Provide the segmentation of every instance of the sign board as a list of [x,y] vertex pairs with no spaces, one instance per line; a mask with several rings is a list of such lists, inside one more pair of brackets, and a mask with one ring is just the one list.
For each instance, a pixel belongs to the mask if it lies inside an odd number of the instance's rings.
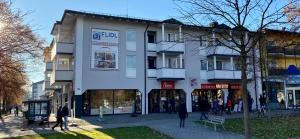
[[288,75],[286,78],[286,84],[300,84],[300,75]]
[[230,84],[230,89],[238,90],[242,89],[241,85],[239,84]]
[[201,84],[201,89],[216,89],[216,84]]
[[239,84],[234,84],[222,83],[216,84],[209,83],[205,84],[201,84],[201,89],[238,89],[236,90],[241,89],[241,85]]
[[96,29],[92,29],[92,42],[95,43],[118,43],[119,41],[119,33],[118,31],[110,30]]
[[175,82],[173,81],[161,81],[161,89],[175,89]]

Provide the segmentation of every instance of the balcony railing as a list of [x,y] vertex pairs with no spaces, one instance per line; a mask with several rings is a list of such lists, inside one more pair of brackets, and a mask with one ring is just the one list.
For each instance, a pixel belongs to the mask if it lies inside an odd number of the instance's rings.
[[52,72],[50,80],[50,84],[52,85],[59,82],[69,82],[73,80],[73,70],[54,70],[56,71]]
[[53,60],[54,57],[58,54],[72,54],[73,52],[73,50],[75,47],[74,43],[57,42],[56,42],[53,47],[51,54],[51,59]]
[[46,62],[46,69],[44,70],[49,71],[51,71],[53,68],[53,63],[51,62]]
[[278,46],[268,46],[267,49],[267,53],[272,54],[278,54],[293,55],[300,55],[300,48],[286,48]]
[[235,55],[240,55],[239,52],[238,52],[233,49],[229,48],[225,46],[213,46],[206,48],[207,50],[207,56],[214,55],[232,55],[230,56]]
[[157,43],[156,50],[158,52],[179,52],[184,53],[185,51],[185,46],[183,42],[171,42],[164,41]]
[[[241,71],[235,70],[211,70],[207,72],[207,78],[208,80],[215,79],[219,79],[223,80],[226,79],[224,80],[229,79],[227,80],[234,79],[241,79]],[[250,79],[251,77],[252,76],[248,74],[247,77],[247,79]]]
[[167,68],[159,68],[161,69],[157,69],[157,78],[160,79],[184,79],[185,77],[185,69],[181,69]]
[[147,45],[147,49],[148,51],[152,51],[156,52],[157,46],[157,44],[155,43],[148,43]]
[[154,78],[157,77],[157,69],[147,69],[147,76],[150,77]]
[[50,81],[44,81],[43,85],[43,89],[44,91],[47,90],[54,90],[54,86],[53,88],[50,84]]
[[287,69],[281,68],[269,68],[268,71],[268,76],[281,76],[287,74]]

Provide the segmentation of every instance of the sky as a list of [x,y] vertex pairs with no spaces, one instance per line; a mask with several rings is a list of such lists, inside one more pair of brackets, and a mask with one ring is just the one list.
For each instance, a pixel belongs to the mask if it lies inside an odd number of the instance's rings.
[[[30,24],[36,32],[38,34],[45,40],[48,45],[52,39],[50,32],[55,21],[61,20],[61,18],[65,9],[93,12],[117,15],[125,15],[142,18],[153,19],[158,20],[162,20],[173,17],[177,17],[180,15],[177,11],[176,6],[172,0],[14,0],[14,7],[30,14],[25,17],[25,23]],[[27,73],[31,82],[36,82],[44,79],[44,65],[42,62],[42,58],[38,61],[28,62],[33,64],[27,64]]]

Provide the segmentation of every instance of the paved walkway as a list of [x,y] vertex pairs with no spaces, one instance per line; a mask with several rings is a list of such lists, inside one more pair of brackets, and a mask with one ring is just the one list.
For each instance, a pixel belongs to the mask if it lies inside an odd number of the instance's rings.
[[[187,139],[185,138],[194,139],[204,138],[209,139],[243,139],[245,136],[220,130],[222,131],[215,132],[212,128],[207,128],[194,122],[199,120],[200,114],[198,113],[191,113],[187,119],[185,128],[179,128],[179,122],[177,114],[158,114],[140,115],[137,117],[132,117],[129,115],[117,115],[105,116],[105,122],[100,122],[96,116],[88,117],[84,117],[81,119],[74,119],[79,126],[80,127],[70,127],[70,131],[89,130],[100,128],[113,128],[117,127],[140,126],[147,126],[172,137],[176,139]],[[0,125],[0,138],[3,138],[19,136],[39,134],[61,132],[58,127],[54,132],[49,127],[43,128],[37,126],[32,126],[24,128],[26,130],[22,130],[24,126],[23,126],[21,117],[15,117],[11,115],[4,118]],[[300,112],[296,111],[275,111],[270,114],[272,116],[285,114],[284,115],[300,114]],[[238,118],[243,116],[240,112],[239,114],[225,115],[226,119],[233,118]],[[51,118],[53,122],[56,119]]]

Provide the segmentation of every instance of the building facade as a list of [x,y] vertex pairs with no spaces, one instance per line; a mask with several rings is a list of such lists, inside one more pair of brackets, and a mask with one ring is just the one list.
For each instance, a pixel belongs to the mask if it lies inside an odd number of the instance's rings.
[[[238,63],[239,54],[236,52],[224,46],[210,45],[215,42],[206,41],[216,38],[211,28],[184,24],[174,19],[170,19],[162,21],[140,19],[116,16],[102,15],[98,14],[66,10],[61,20],[55,23],[51,33],[54,38],[50,46],[47,50],[49,55],[47,61],[52,62],[52,71],[48,72],[50,79],[49,85],[53,88],[53,100],[55,99],[55,105],[60,105],[67,102],[71,109],[75,109],[77,117],[88,115],[98,115],[100,106],[105,114],[141,113],[142,114],[177,111],[177,106],[182,102],[186,103],[188,112],[199,111],[198,99],[204,95],[208,97],[210,102],[217,99],[225,103],[228,98],[238,101],[241,97],[241,73]],[[248,92],[254,100],[253,109],[257,103],[255,97],[262,93],[260,72],[254,73],[248,72]],[[205,37],[195,38],[194,36],[207,36]],[[254,75],[258,76],[254,80]]]
[[268,95],[269,101],[272,105],[273,108],[277,108],[281,105],[285,106],[285,108],[292,108],[300,105],[300,69],[299,71],[300,63],[300,49],[299,45],[300,41],[300,34],[295,32],[291,32],[283,30],[282,31],[276,30],[267,29],[265,32],[266,36],[266,43],[267,43],[265,51],[266,62],[265,63],[267,68],[266,72],[263,72],[263,89]]
[[43,86],[44,80],[34,83],[32,83],[32,99],[34,100],[43,99],[44,94],[43,90]]

